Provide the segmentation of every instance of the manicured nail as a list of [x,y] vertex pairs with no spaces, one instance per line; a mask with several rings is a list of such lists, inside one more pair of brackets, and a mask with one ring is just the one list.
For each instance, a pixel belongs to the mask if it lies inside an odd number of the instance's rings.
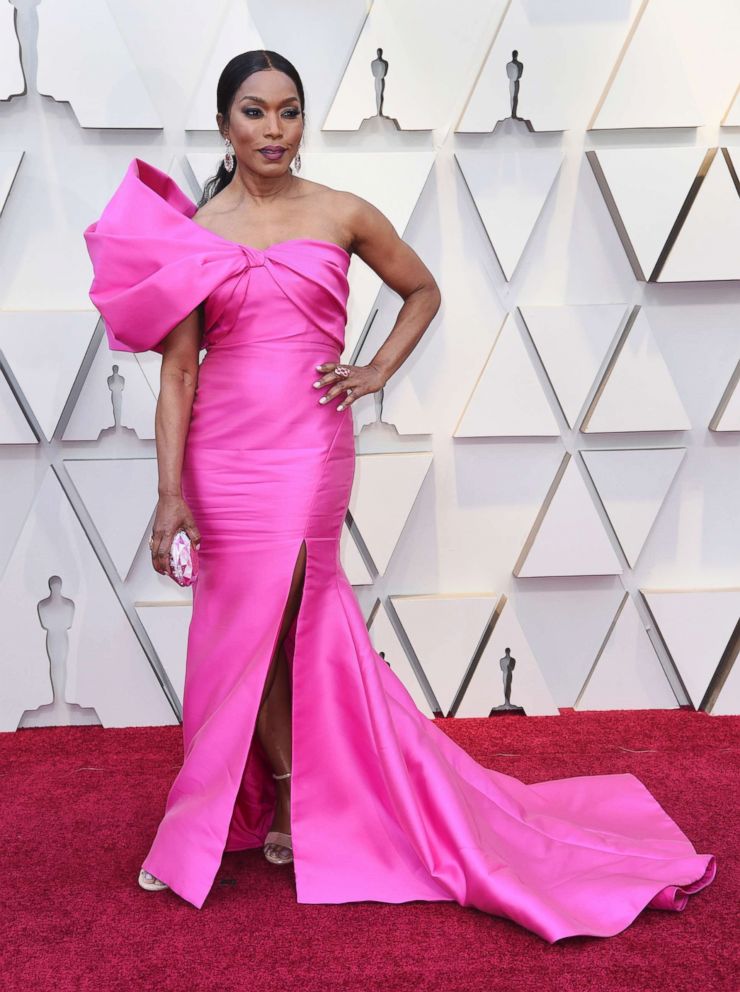
[[338,411],[340,411],[344,409],[344,405],[342,404],[340,404],[337,408]]
[[328,397],[327,396],[323,396],[325,397],[320,398],[319,403],[323,404],[324,403],[327,401]]
[[313,387],[318,387],[321,385],[320,381],[316,381],[312,383]]

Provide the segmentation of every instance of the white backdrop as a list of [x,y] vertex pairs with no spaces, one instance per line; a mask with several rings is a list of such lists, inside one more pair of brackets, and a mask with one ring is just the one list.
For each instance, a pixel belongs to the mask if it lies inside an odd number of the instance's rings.
[[[287,0],[279,5],[237,0],[20,0],[0,10],[0,447],[3,485],[0,489],[0,729],[76,722],[117,726],[175,723],[179,719],[190,594],[151,570],[147,541],[156,499],[155,409],[160,358],[108,352],[102,324],[87,295],[92,273],[81,232],[100,212],[135,155],[169,172],[194,201],[223,151],[215,123],[215,85],[223,65],[239,51],[270,47],[289,57],[302,76],[308,101],[301,175],[363,195],[383,210],[432,271],[442,290],[443,305],[421,342],[382,393],[353,405],[359,461],[341,559],[365,610],[373,641],[428,714],[484,715],[504,701],[500,662],[508,650],[516,660],[510,701],[532,715],[576,709],[669,708],[687,704],[716,714],[740,712],[740,534],[740,101],[737,96],[740,13],[736,0],[620,0],[552,2]],[[368,362],[390,330],[402,301],[353,256],[345,361]],[[512,120],[507,65],[514,48],[522,65],[517,120]],[[370,64],[379,48],[388,64],[381,119]]]

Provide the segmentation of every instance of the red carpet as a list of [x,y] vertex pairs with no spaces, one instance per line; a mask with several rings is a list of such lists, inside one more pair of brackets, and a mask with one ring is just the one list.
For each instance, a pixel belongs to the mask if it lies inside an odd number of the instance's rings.
[[390,905],[370,902],[329,906],[296,904],[292,868],[269,865],[258,851],[226,854],[210,895],[200,912],[168,891],[154,894],[138,888],[136,876],[164,807],[165,796],[182,757],[180,728],[45,728],[0,734],[0,766],[2,774],[3,899],[2,992],[24,989],[60,992],[135,992],[152,989],[182,992],[363,990],[465,992],[481,990],[584,992],[682,992],[690,989],[735,992],[740,988],[737,922],[738,892],[738,801],[740,717],[712,717],[690,711],[576,713],[566,710],[562,716],[482,720],[438,719],[438,724],[480,762],[528,782],[587,774],[631,772],[640,778],[701,852],[717,855],[717,877],[709,888],[692,897],[683,913],[645,910],[629,928],[612,938],[574,937],[551,946],[515,924],[450,902]]

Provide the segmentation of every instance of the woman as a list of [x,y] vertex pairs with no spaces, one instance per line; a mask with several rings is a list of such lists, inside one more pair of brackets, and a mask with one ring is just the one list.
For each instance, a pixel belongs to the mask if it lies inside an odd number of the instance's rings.
[[[296,68],[278,53],[254,50],[230,60],[219,81],[217,122],[228,152],[199,209],[164,173],[136,158],[98,221],[84,232],[96,275],[89,294],[103,316],[111,349],[137,351],[152,349],[162,354],[161,388],[156,417],[159,495],[151,544],[153,566],[165,574],[172,535],[182,527],[200,547],[200,573],[194,587],[183,702],[184,759],[139,879],[145,888],[169,888],[200,909],[225,852],[262,846],[269,861],[294,864],[298,902],[452,900],[515,920],[551,942],[575,934],[613,935],[625,928],[646,905],[676,910],[715,876],[715,858],[700,854],[639,781],[629,774],[581,777],[529,785],[478,764],[416,708],[409,694],[370,642],[361,611],[339,561],[339,542],[354,473],[353,401],[382,387],[410,353],[440,307],[440,292],[430,272],[379,211],[357,196],[298,178],[291,170],[304,131],[304,92]],[[395,326],[369,365],[342,366],[350,253],[357,254],[405,299]]]

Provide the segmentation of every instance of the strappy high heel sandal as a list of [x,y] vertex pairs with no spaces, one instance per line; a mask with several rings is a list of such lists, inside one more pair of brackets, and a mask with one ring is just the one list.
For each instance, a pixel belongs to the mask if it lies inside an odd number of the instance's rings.
[[[265,858],[273,864],[290,864],[293,860],[291,834],[283,832],[270,830],[267,834],[265,838],[263,850]],[[278,854],[273,850],[269,849],[271,845],[277,845],[288,849],[291,853],[287,856]],[[273,779],[282,779],[290,777],[292,773],[290,772],[280,775],[273,774]]]
[[167,884],[158,879],[146,870],[142,868],[139,873],[138,882],[141,887],[150,891],[158,891],[169,888]]

